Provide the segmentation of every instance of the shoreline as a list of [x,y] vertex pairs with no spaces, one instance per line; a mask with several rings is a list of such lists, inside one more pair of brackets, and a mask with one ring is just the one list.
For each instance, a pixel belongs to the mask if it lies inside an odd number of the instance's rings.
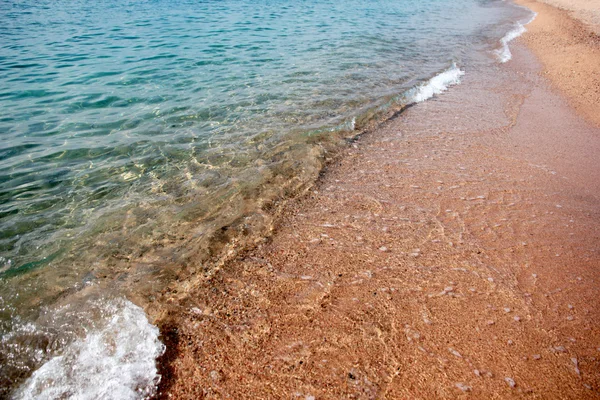
[[[515,3],[528,8],[538,13],[538,17],[527,26],[528,31],[521,39],[536,56],[543,66],[540,74],[549,80],[552,88],[564,95],[576,112],[590,122],[600,126],[600,38],[600,10],[587,19],[576,19],[577,11],[573,8],[577,4],[566,0],[549,0],[545,1],[527,0],[516,0]],[[560,9],[545,3],[571,5],[571,12],[566,9]],[[598,19],[597,25],[590,25],[594,19]]]
[[[161,329],[169,351],[162,360],[163,376],[159,397],[308,398],[454,397],[469,393],[478,397],[559,396],[563,398],[596,397],[600,388],[597,358],[599,310],[595,274],[599,262],[594,242],[598,238],[600,174],[594,162],[594,150],[600,149],[598,130],[573,115],[573,110],[539,77],[540,65],[516,40],[510,44],[515,56],[510,64],[485,73],[467,74],[464,84],[431,102],[413,107],[360,138],[327,168],[311,191],[288,204],[271,238],[223,267],[207,281],[199,284],[163,318]],[[543,49],[525,35],[522,39],[547,69],[552,62],[537,56]],[[591,115],[589,109],[571,102],[580,115]],[[454,108],[468,97],[465,116]],[[560,88],[560,80],[549,72],[550,81]],[[536,34],[535,21],[526,28]],[[509,90],[501,86],[511,81]]]

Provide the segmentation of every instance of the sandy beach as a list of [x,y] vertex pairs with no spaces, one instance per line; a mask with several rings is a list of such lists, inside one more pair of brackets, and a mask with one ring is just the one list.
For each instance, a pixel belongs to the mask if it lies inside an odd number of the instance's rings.
[[600,126],[600,114],[598,106],[600,99],[600,75],[597,70],[600,62],[600,4],[596,1],[549,0],[544,3],[526,0],[518,0],[517,3],[529,8],[539,14],[528,27],[529,32],[521,39],[533,52],[542,64],[541,74],[549,80],[551,86],[562,93],[580,116]]
[[517,0],[539,14],[522,37],[510,43],[513,60],[487,69],[466,71],[461,83],[442,95],[408,109],[354,141],[330,163],[315,186],[286,206],[270,237],[212,273],[187,284],[185,289],[165,293],[171,304],[158,321],[168,350],[161,362],[160,398],[303,399],[356,399],[497,398],[576,399],[600,397],[600,162],[600,43],[594,29],[594,7],[585,2],[569,2],[569,11],[529,0]]

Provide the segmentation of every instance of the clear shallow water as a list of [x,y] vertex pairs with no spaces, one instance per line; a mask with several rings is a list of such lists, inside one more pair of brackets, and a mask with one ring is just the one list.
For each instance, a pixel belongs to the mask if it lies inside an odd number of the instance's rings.
[[[0,274],[1,384],[20,380],[79,335],[64,335],[40,325],[40,316],[69,301],[73,294],[88,291],[135,296],[139,304],[153,302],[155,293],[175,278],[183,279],[206,268],[204,263],[239,235],[260,234],[275,200],[293,193],[317,175],[323,157],[385,108],[407,100],[401,94],[453,65],[464,66],[475,51],[487,51],[509,28],[518,11],[499,1],[316,1],[116,1],[82,2],[24,0],[19,2],[0,1]],[[36,332],[20,343],[12,334],[34,320]]]

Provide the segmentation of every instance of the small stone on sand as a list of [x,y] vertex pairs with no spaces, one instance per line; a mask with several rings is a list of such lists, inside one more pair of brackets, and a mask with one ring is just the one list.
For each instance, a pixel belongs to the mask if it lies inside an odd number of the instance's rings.
[[194,307],[190,309],[190,311],[195,314],[200,315],[202,315],[203,314],[202,310],[198,309],[200,308]]
[[462,383],[458,382],[460,383],[456,383],[455,386],[459,389],[464,392],[468,392],[471,391],[471,387],[466,385],[467,384]]
[[451,353],[457,357],[462,358],[462,355],[456,350],[452,348],[448,348],[449,352]]
[[516,387],[516,383],[515,382],[512,378],[508,377],[505,377],[505,380],[508,385],[512,388]]

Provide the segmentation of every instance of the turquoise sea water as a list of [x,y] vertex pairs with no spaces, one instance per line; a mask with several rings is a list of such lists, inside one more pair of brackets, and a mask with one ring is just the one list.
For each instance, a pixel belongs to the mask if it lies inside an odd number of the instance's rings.
[[[59,305],[71,315],[82,315],[85,302],[75,302],[78,293],[95,285],[111,295],[126,293],[147,302],[172,279],[190,276],[206,268],[205,262],[240,234],[260,233],[275,199],[290,195],[316,176],[322,158],[387,109],[402,105],[407,90],[453,66],[465,69],[475,53],[490,52],[520,11],[498,0],[426,0],[326,1],[247,0],[197,1],[186,0],[0,1],[0,333],[4,336],[0,344],[0,398],[81,333],[76,329],[50,327],[41,321]],[[32,324],[26,340],[21,330]]]

